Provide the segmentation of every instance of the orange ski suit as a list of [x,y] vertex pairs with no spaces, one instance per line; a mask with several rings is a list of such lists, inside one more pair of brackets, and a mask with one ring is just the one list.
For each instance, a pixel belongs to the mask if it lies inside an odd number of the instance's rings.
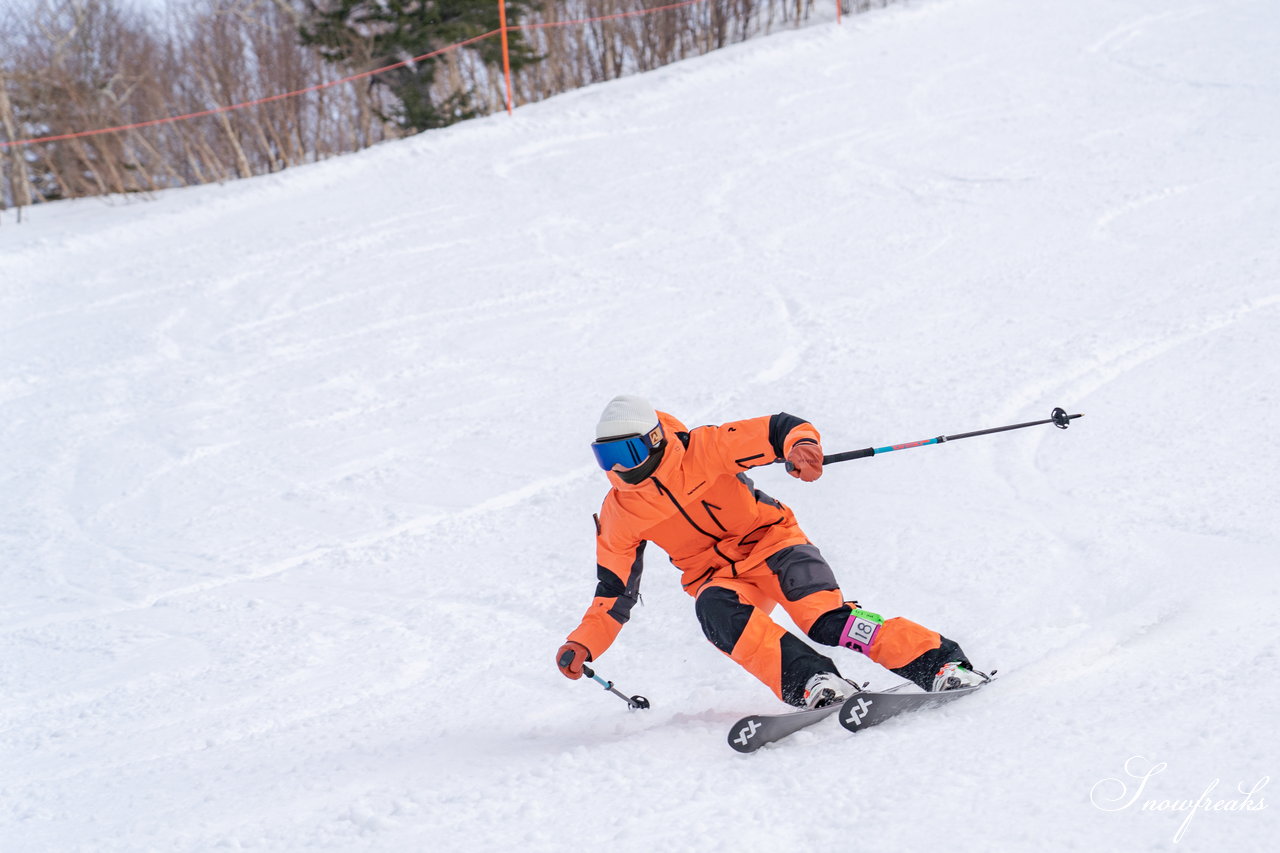
[[[585,646],[592,661],[604,653],[616,638],[638,597],[645,543],[652,541],[665,551],[682,574],[682,587],[696,599],[696,613],[709,640],[790,704],[802,704],[804,684],[818,672],[839,672],[833,663],[769,618],[779,603],[801,630],[818,643],[838,645],[855,603],[846,602],[829,567],[799,527],[789,507],[757,490],[745,471],[782,460],[801,441],[821,442],[819,433],[809,422],[785,413],[690,430],[669,414],[658,412],[666,440],[658,466],[639,483],[629,483],[616,471],[607,472],[612,486],[596,518],[598,582],[594,599],[578,627],[566,638]],[[870,659],[924,686],[939,664],[956,658],[958,647],[935,632],[902,618],[886,619],[866,653]]]

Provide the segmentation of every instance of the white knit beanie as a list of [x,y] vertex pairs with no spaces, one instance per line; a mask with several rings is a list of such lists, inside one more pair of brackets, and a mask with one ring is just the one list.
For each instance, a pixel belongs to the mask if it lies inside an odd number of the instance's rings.
[[646,399],[631,395],[621,395],[612,399],[605,408],[596,427],[596,439],[600,439],[648,433],[658,425],[658,417],[654,408]]

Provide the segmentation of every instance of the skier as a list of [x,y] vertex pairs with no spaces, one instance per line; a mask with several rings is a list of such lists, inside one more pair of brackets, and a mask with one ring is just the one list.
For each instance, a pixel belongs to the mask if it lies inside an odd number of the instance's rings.
[[682,587],[695,598],[695,613],[709,641],[770,688],[781,700],[798,707],[821,707],[845,699],[853,690],[832,661],[769,618],[775,605],[781,605],[797,626],[818,644],[849,647],[930,692],[984,683],[956,642],[902,617],[886,619],[844,599],[830,566],[801,530],[790,508],[758,490],[744,471],[785,459],[792,475],[808,483],[821,476],[823,461],[820,434],[810,423],[786,413],[689,430],[671,414],[657,412],[644,398],[622,395],[609,402],[599,420],[592,449],[612,486],[596,519],[597,585],[592,605],[555,655],[559,669],[569,679],[581,678],[583,663],[595,660],[612,645],[638,598],[644,547],[653,540],[682,572]]

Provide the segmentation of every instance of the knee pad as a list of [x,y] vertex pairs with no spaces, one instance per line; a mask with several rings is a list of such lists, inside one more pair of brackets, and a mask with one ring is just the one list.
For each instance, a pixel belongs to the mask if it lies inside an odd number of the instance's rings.
[[779,585],[786,599],[795,602],[816,592],[839,589],[833,571],[816,547],[812,545],[795,545],[782,549],[768,558],[765,563],[778,579]]
[[695,612],[705,635],[718,649],[727,654],[731,653],[746,628],[754,608],[750,605],[742,602],[736,593],[722,587],[709,587],[699,594],[695,604]]

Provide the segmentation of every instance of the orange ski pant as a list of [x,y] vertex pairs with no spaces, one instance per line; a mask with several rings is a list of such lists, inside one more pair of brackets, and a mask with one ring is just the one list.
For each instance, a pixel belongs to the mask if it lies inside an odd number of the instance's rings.
[[[773,620],[769,614],[780,604],[796,626],[814,641],[836,647],[854,604],[846,601],[832,578],[828,588],[785,595],[777,573],[763,568],[734,578],[713,578],[696,592],[696,611],[706,636],[714,645],[771,689],[780,699],[794,705],[803,705],[803,689],[810,677],[821,672],[840,673],[833,662]],[[888,669],[899,670],[940,647],[942,639],[938,633],[899,616],[885,620],[866,656]]]

